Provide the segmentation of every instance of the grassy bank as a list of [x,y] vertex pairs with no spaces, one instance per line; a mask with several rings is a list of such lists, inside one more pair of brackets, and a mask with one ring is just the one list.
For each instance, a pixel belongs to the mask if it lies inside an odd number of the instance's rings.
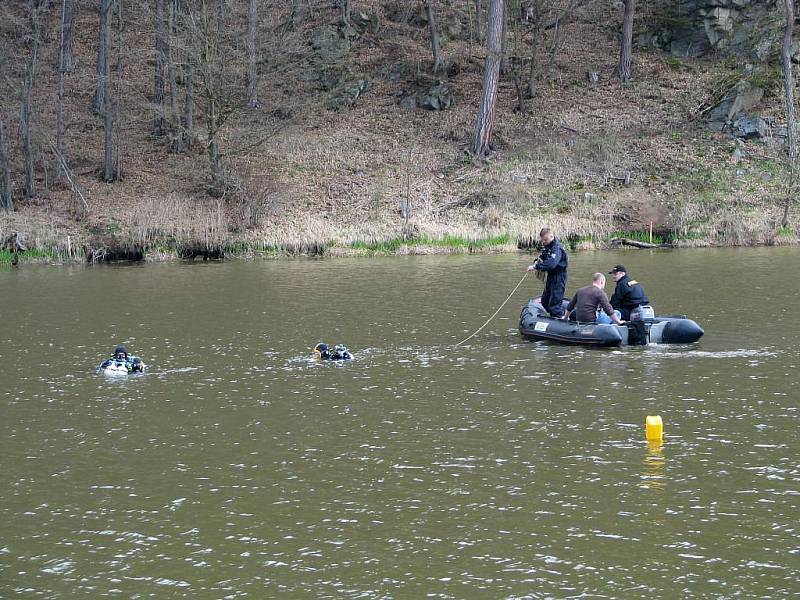
[[531,222],[521,220],[504,231],[496,229],[488,232],[466,227],[452,233],[436,223],[416,224],[406,235],[365,231],[328,232],[321,226],[315,230],[316,235],[307,237],[297,234],[283,238],[275,233],[270,237],[251,234],[215,237],[210,229],[198,234],[198,230],[152,230],[144,237],[140,228],[126,228],[120,225],[102,228],[53,227],[53,222],[42,223],[30,218],[23,225],[5,223],[4,230],[23,232],[26,250],[15,253],[8,249],[0,250],[0,265],[32,263],[95,263],[119,261],[154,261],[278,258],[298,256],[324,256],[329,257],[446,254],[468,254],[535,251],[538,243],[538,229],[545,225],[553,227],[562,241],[574,251],[606,249],[619,246],[619,239],[678,248],[721,246],[788,245],[800,243],[798,232],[791,228],[775,228],[774,223],[759,213],[743,213],[734,218],[727,213],[696,227],[681,229],[659,227],[651,233],[649,229],[615,229],[609,225],[592,232],[590,220],[578,220],[555,216]]

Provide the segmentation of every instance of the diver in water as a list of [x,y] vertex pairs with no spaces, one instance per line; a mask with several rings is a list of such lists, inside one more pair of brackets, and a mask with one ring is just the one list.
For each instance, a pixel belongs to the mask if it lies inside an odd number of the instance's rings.
[[140,358],[129,354],[127,350],[124,346],[119,346],[115,348],[112,357],[104,361],[100,366],[101,370],[113,365],[119,367],[124,366],[129,373],[143,372],[145,368],[145,365]]
[[354,357],[343,344],[336,344],[332,350],[324,343],[318,343],[313,350],[314,354],[321,360],[330,360],[335,361],[350,360]]

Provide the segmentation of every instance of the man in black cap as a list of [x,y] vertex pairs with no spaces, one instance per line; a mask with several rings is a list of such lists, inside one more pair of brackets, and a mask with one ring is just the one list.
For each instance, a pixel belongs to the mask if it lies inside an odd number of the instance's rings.
[[549,228],[543,228],[540,233],[540,238],[543,248],[540,255],[533,264],[529,266],[528,271],[539,271],[547,273],[545,288],[541,297],[542,306],[552,317],[561,318],[565,311],[563,303],[567,280],[568,257],[564,249]]
[[643,305],[649,305],[649,301],[641,284],[637,281],[629,277],[625,266],[618,264],[613,267],[609,272],[613,277],[616,282],[616,287],[610,301],[613,308],[620,311],[623,320],[630,320],[632,311]]

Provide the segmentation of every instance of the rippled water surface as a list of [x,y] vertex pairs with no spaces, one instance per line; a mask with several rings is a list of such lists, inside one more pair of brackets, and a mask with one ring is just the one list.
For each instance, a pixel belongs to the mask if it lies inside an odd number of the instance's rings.
[[[0,332],[0,597],[262,598],[274,596],[330,598],[713,597],[773,598],[800,594],[799,268],[797,248],[576,254],[572,257],[570,291],[587,281],[593,271],[623,261],[645,286],[659,313],[688,313],[707,330],[700,343],[690,346],[591,350],[522,342],[516,332],[518,309],[539,284],[533,277],[487,329],[461,349],[452,345],[479,326],[506,297],[530,259],[524,256],[439,257],[68,268],[36,267],[0,271]],[[152,367],[145,376],[110,380],[92,369],[120,341]],[[307,350],[319,341],[347,343],[357,360],[345,365],[317,364]],[[661,414],[667,434],[663,446],[651,447],[642,438],[645,415]]]

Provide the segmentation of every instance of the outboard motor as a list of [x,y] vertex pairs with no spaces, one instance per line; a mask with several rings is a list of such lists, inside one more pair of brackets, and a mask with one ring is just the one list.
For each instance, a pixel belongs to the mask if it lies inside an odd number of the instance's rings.
[[630,314],[630,321],[640,321],[651,320],[655,318],[655,313],[653,308],[649,305],[642,305],[633,309]]
[[649,333],[650,325],[641,320],[633,320],[633,317],[632,320],[628,322],[628,344],[632,346],[639,345],[643,346],[649,344]]

